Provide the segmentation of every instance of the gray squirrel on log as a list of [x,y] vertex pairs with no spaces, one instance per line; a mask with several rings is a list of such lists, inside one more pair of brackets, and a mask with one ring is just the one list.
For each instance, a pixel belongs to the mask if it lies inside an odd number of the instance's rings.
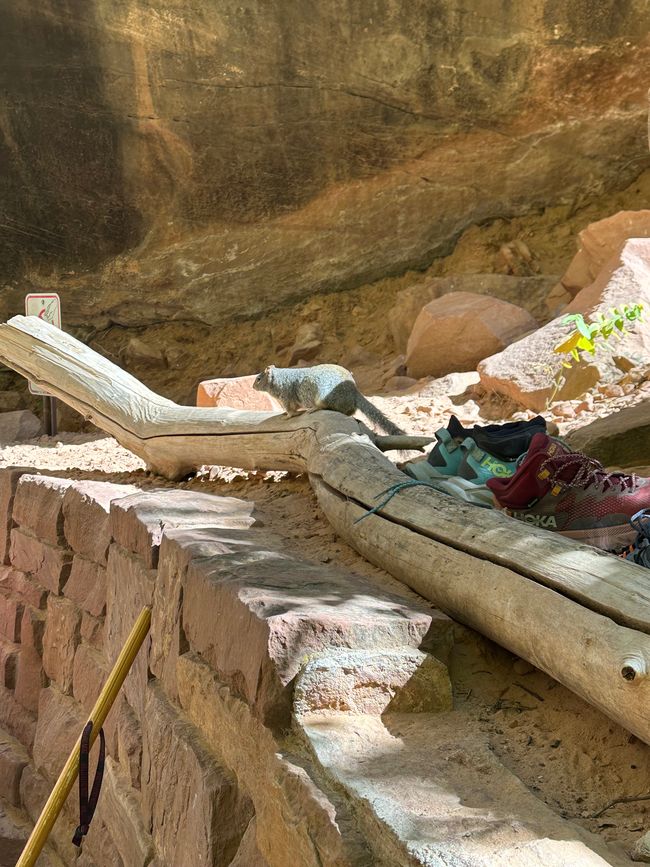
[[320,410],[332,410],[351,417],[357,409],[385,433],[399,437],[405,433],[392,422],[372,403],[359,391],[351,372],[341,366],[333,364],[321,364],[304,368],[280,368],[270,365],[256,378],[253,386],[256,390],[266,392],[276,399],[284,408],[288,417],[295,416],[302,410],[313,412]]

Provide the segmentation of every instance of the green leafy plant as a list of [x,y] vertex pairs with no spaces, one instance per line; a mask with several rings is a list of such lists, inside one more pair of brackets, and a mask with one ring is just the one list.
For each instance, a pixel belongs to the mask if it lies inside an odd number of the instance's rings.
[[560,362],[561,366],[552,382],[553,390],[546,403],[548,408],[566,381],[565,370],[582,361],[582,352],[594,356],[601,351],[611,351],[612,347],[609,341],[612,337],[621,341],[633,323],[642,320],[643,304],[638,303],[629,305],[625,304],[620,307],[611,308],[609,317],[600,312],[594,322],[586,322],[582,314],[578,313],[565,316],[562,324],[573,325],[572,331],[562,342],[553,348],[553,352],[563,357]]

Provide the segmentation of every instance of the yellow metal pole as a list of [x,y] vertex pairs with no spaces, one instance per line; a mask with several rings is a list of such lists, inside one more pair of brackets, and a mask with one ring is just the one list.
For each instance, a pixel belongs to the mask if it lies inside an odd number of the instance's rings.
[[[33,867],[43,848],[78,775],[81,734],[68,759],[50,795],[15,867]],[[106,682],[89,718],[94,722],[89,744],[92,746],[150,628],[151,616],[151,609],[145,606],[139,616]]]

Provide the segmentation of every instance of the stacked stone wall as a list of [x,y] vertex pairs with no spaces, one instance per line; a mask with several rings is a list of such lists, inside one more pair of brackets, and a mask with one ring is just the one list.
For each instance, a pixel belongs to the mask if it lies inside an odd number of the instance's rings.
[[[153,606],[151,631],[104,726],[108,751],[103,789],[92,826],[80,852],[70,843],[77,820],[77,793],[72,791],[40,864],[115,867],[226,865],[237,867],[322,867],[383,864],[391,831],[377,816],[370,822],[366,803],[360,820],[357,800],[319,762],[309,731],[318,720],[343,714],[376,719],[388,708],[404,713],[442,711],[452,706],[446,665],[418,648],[426,641],[442,659],[451,642],[452,624],[447,618],[404,596],[393,595],[358,575],[296,558],[263,526],[250,502],[180,490],[142,491],[132,486],[49,477],[18,467],[0,474],[0,798],[35,822],[143,605]],[[404,863],[413,863],[395,839],[387,848],[404,853]]]

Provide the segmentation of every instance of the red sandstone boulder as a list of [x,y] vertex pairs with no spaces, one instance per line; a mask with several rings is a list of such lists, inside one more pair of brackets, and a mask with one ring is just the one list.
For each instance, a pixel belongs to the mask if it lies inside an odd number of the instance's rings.
[[484,358],[504,348],[521,336],[537,328],[537,322],[529,313],[516,305],[486,296],[465,292],[453,292],[433,301],[422,309],[416,321],[407,346],[407,365],[408,375],[417,378],[428,376],[440,377],[452,372],[472,370]]
[[[556,282],[556,278],[541,275],[524,277],[492,273],[488,274],[465,274],[436,277],[411,285],[397,293],[395,303],[388,313],[388,324],[397,352],[405,351],[409,336],[418,316],[423,307],[434,299],[458,292],[486,295],[522,307],[530,313],[533,318],[546,320],[548,317],[545,298]],[[402,371],[395,371],[394,375],[402,375]]]
[[578,234],[579,250],[560,281],[563,288],[573,296],[595,280],[605,264],[620,252],[621,248],[629,238],[650,238],[650,210],[639,211],[621,211],[612,216],[591,224]]
[[252,389],[256,375],[242,377],[228,378],[220,378],[204,381],[199,384],[197,392],[197,407],[213,407],[230,408],[240,410],[274,412],[282,411],[282,407],[269,395]]
[[535,411],[543,411],[547,398],[552,394],[552,381],[560,366],[560,358],[552,349],[564,340],[572,329],[563,323],[564,314],[581,312],[589,321],[600,311],[607,316],[612,307],[628,304],[641,303],[645,306],[645,319],[636,323],[620,344],[614,342],[615,353],[602,351],[565,371],[566,383],[556,396],[559,401],[570,400],[579,397],[600,381],[608,381],[620,377],[621,372],[614,362],[614,356],[622,356],[636,364],[650,357],[650,239],[629,239],[618,254],[600,271],[597,279],[580,291],[566,308],[561,316],[498,353],[482,361],[478,368],[482,385],[488,390],[506,395],[518,403]]

